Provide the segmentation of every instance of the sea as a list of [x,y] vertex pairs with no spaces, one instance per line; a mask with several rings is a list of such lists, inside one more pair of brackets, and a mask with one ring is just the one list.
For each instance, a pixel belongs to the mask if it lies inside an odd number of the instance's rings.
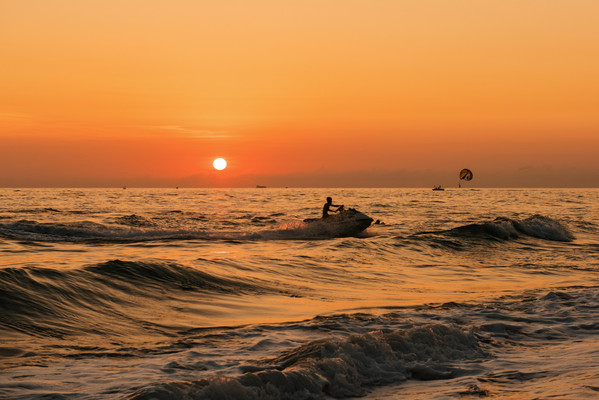
[[[300,188],[212,189],[171,188],[153,189],[0,189],[0,399],[125,399],[129,400],[222,399],[480,399],[570,399],[599,398],[599,189],[478,189],[470,187],[433,191],[429,189],[312,189]],[[373,218],[373,224],[362,232],[349,236],[331,226],[327,230],[303,220],[320,216],[327,195],[337,204],[354,208]]]

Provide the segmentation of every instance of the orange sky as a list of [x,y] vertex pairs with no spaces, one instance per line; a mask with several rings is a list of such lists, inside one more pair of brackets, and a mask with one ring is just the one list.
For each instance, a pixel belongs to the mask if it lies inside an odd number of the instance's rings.
[[[0,0],[0,186],[251,186],[258,184],[289,186],[410,186],[455,185],[458,170],[466,166],[474,171],[476,186],[599,186],[599,2],[595,0],[404,1],[400,0],[255,0],[251,1],[155,0]],[[212,169],[212,159],[224,156],[230,166],[220,174]]]

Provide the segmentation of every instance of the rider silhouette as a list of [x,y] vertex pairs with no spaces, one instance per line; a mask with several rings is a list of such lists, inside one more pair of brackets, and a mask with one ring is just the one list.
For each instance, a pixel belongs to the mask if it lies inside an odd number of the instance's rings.
[[[324,204],[323,209],[323,213],[322,217],[323,219],[328,217],[329,215],[329,211],[334,212],[335,212],[339,211],[339,207],[342,207],[339,205],[335,205],[332,203],[332,199],[331,197],[327,197],[327,202]],[[331,210],[330,207],[337,207],[337,209],[335,210]]]

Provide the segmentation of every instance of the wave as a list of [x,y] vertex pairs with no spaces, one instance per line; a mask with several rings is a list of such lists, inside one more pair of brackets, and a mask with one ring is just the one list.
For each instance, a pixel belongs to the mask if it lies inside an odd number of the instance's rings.
[[[206,232],[183,229],[175,230],[144,228],[149,224],[135,218],[138,227],[129,227],[111,226],[89,221],[84,221],[64,223],[44,223],[27,220],[23,220],[6,224],[0,224],[0,235],[10,239],[31,241],[54,242],[109,242],[107,243],[150,241],[158,240],[193,239],[201,239],[209,236]],[[134,218],[124,217],[130,224]]]
[[[480,361],[490,361],[506,349],[511,353],[514,347],[533,349],[596,336],[599,326],[593,319],[599,306],[599,292],[597,287],[580,288],[572,287],[557,291],[521,294],[501,298],[495,301],[480,303],[449,303],[425,305],[412,308],[406,307],[385,315],[349,314],[317,317],[297,324],[288,324],[277,329],[296,329],[321,330],[331,336],[339,334],[345,338],[328,338],[309,342],[265,360],[250,361],[240,365],[236,376],[214,376],[190,381],[155,384],[138,390],[129,396],[129,400],[188,398],[199,399],[307,399],[342,398],[364,396],[375,386],[394,385],[413,379],[426,381],[449,379],[466,376],[475,376],[479,381],[514,376],[516,380],[531,373],[514,370],[497,375],[497,369],[489,368]],[[463,395],[488,395],[488,390],[470,385]],[[169,363],[169,368],[193,369],[195,359],[186,360],[192,367]],[[264,332],[278,327],[259,326],[253,328]],[[358,332],[373,327],[377,327],[372,330]]]
[[569,242],[574,240],[575,236],[562,224],[558,221],[548,217],[540,215],[534,215],[522,220],[499,217],[490,222],[475,223],[457,227],[447,230],[431,232],[423,232],[416,235],[439,234],[445,236],[461,238],[476,238],[500,240],[515,240],[524,236],[553,241]]
[[192,295],[206,300],[219,295],[264,294],[278,291],[261,282],[245,281],[211,275],[198,269],[171,262],[149,262],[112,260],[107,262],[87,266],[79,269],[63,271],[48,268],[24,267],[0,269],[0,328],[15,330],[29,335],[52,336],[61,336],[80,333],[119,334],[121,329],[135,329],[156,328],[155,324],[146,320],[130,318],[130,315],[146,316],[152,313],[152,307],[167,299],[184,301]]
[[37,208],[31,208],[17,209],[7,210],[11,215],[26,214],[71,214],[75,215],[88,214],[93,214],[93,211],[73,210],[63,210],[50,207],[41,207]]
[[[203,230],[183,228],[179,229],[167,229],[159,227],[154,221],[132,214],[115,219],[116,225],[107,225],[90,221],[67,222],[61,223],[56,222],[50,223],[25,220],[4,224],[0,224],[0,236],[14,240],[41,242],[107,243],[129,243],[155,241],[192,240],[286,240],[323,239],[350,236],[356,231],[340,224],[308,223],[301,221],[283,223],[271,229],[249,232],[208,231]],[[253,216],[252,221],[256,220],[258,226],[275,223],[274,219],[266,221]],[[236,222],[230,225],[238,225]]]
[[431,325],[404,330],[388,331],[374,331],[363,334],[353,334],[344,339],[329,339],[314,341],[287,352],[273,359],[242,367],[243,374],[236,377],[214,377],[191,382],[176,382],[156,385],[138,391],[130,396],[130,400],[185,398],[204,399],[224,398],[269,399],[312,398],[364,396],[371,387],[413,379],[426,380],[447,379],[463,375],[468,372],[460,367],[460,363],[480,359],[486,356],[472,332],[445,325]]
[[95,280],[99,280],[108,285],[112,285],[116,282],[126,282],[133,285],[144,285],[144,292],[150,287],[158,287],[166,289],[199,290],[203,291],[225,293],[238,293],[265,291],[265,287],[226,278],[218,277],[193,268],[174,263],[164,262],[152,262],[111,260],[107,262],[84,267],[82,271],[91,274]]

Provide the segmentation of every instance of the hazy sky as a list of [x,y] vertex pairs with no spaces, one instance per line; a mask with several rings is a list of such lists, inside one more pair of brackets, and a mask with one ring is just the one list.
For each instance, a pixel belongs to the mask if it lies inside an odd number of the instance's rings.
[[[599,186],[599,1],[595,0],[300,0],[0,0],[0,186],[255,186],[408,186],[457,185],[458,170],[468,166],[475,174],[470,186]],[[212,169],[212,159],[223,156],[230,164],[222,173]]]

